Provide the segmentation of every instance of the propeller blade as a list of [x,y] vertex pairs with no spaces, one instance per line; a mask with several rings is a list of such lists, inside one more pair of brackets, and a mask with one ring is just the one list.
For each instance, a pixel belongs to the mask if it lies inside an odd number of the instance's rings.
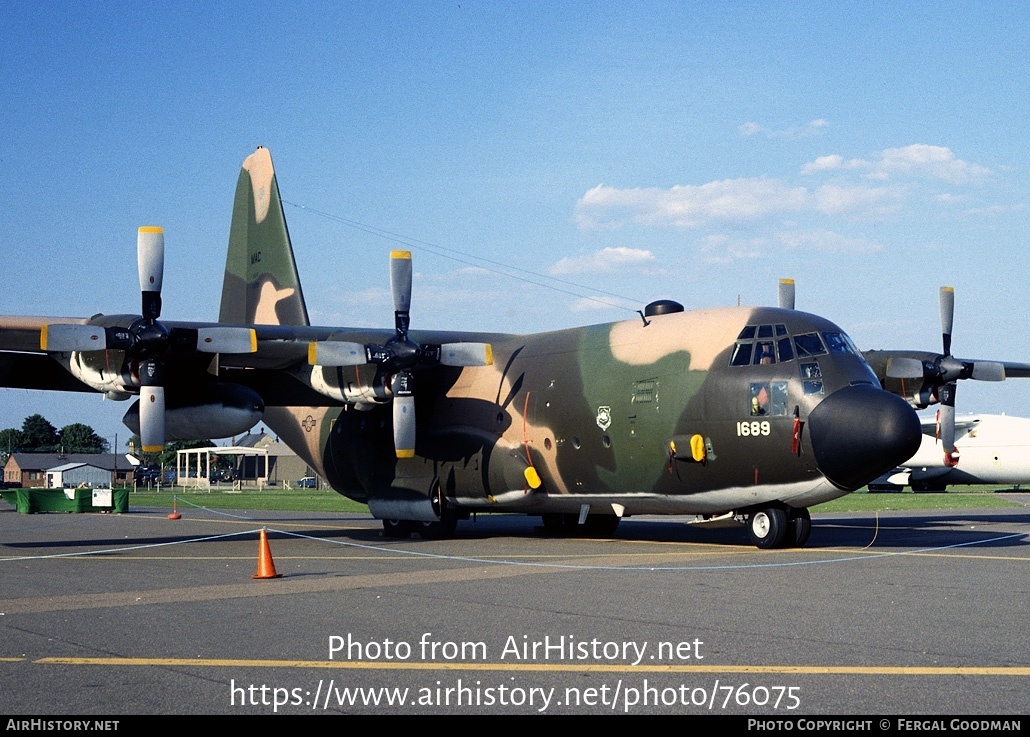
[[778,303],[780,308],[794,310],[795,308],[795,283],[793,279],[779,279]]
[[139,406],[141,443],[143,452],[160,452],[164,447],[165,413],[165,400],[164,387],[142,387],[140,395]]
[[889,357],[887,362],[886,371],[886,375],[891,378],[914,379],[922,379],[924,375],[924,370],[923,363],[917,359],[900,357]]
[[139,366],[139,376],[141,384],[139,407],[141,443],[145,452],[157,452],[163,449],[164,443],[165,415],[164,367],[158,360],[151,358],[141,362]]
[[977,361],[973,363],[973,368],[971,378],[975,380],[986,381],[1004,381],[1006,378],[1006,371],[1004,363],[984,361]]
[[162,228],[154,226],[143,226],[138,229],[138,264],[140,287],[142,294],[142,316],[149,320],[155,320],[159,317],[161,309],[161,291],[163,279],[164,251],[164,236]]
[[393,426],[395,450],[397,458],[410,458],[414,456],[415,452],[416,429],[412,374],[406,370],[394,375],[391,381],[391,386],[394,396],[392,401],[393,415]]
[[103,350],[107,347],[106,332],[104,328],[88,325],[68,324],[43,325],[40,335],[40,347],[42,351],[63,352]]
[[396,250],[391,252],[391,286],[395,312],[396,328],[401,338],[406,337],[409,323],[409,317],[412,281],[412,268],[411,253],[407,251]]
[[945,355],[951,355],[951,344],[953,327],[955,296],[953,287],[941,287],[939,295],[940,316],[943,339],[943,351]]
[[447,366],[465,367],[478,366],[488,366],[493,364],[493,355],[491,343],[453,343],[451,344],[441,344],[440,349],[440,363]]
[[955,449],[955,412],[956,382],[949,382],[941,387],[940,394],[941,404],[938,417],[940,439],[944,450],[946,465],[953,466],[957,461],[957,453]]
[[256,352],[257,348],[256,330],[248,328],[215,327],[211,328],[201,328],[197,330],[196,351],[206,353],[246,354]]
[[368,363],[366,349],[363,344],[343,341],[314,341],[309,343],[308,354],[308,361],[310,365],[327,366],[347,366],[362,365]]

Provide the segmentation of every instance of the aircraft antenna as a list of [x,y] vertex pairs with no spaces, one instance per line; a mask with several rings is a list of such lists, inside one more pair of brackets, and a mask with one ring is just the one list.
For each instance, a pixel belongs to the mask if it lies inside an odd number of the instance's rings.
[[[587,286],[454,249],[402,235],[380,228],[332,214],[318,209],[302,205],[283,199],[283,203],[301,209],[354,229],[403,245],[411,249],[427,251],[437,256],[482,269],[497,274],[579,298],[596,302],[605,306],[633,312],[638,311],[624,303],[637,304],[645,301]],[[582,293],[592,292],[619,300],[623,303],[615,302]],[[572,288],[566,289],[547,283],[552,282]],[[533,278],[528,278],[511,272],[518,272]],[[488,264],[498,268],[492,268],[481,264]]]

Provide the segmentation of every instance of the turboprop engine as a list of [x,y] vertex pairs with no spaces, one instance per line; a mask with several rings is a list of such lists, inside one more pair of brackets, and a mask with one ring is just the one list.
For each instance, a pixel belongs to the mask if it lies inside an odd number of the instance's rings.
[[[236,384],[220,382],[213,382],[205,386],[174,391],[171,387],[167,391],[165,409],[165,440],[197,440],[228,437],[244,433],[255,425],[263,416],[264,404],[260,396],[249,388]],[[123,423],[138,435],[140,430],[139,399],[124,414]]]

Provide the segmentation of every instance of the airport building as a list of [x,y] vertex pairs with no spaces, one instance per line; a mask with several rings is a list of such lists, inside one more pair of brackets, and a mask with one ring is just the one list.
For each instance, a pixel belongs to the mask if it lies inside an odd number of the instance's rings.
[[79,453],[39,453],[17,452],[11,454],[4,468],[4,485],[10,487],[35,488],[56,488],[85,484],[93,487],[102,486],[107,487],[131,485],[134,467],[139,461],[130,455],[106,453],[89,454]]

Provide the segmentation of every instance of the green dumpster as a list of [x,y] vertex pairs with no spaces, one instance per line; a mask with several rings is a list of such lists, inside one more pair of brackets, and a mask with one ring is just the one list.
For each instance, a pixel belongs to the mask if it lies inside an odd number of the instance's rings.
[[71,513],[102,512],[113,512],[122,513],[128,510],[129,489],[125,488],[117,489],[92,489],[88,488],[70,489],[50,489],[21,488],[3,491],[2,495],[5,501],[15,504],[19,513],[28,514],[43,512],[67,512]]

